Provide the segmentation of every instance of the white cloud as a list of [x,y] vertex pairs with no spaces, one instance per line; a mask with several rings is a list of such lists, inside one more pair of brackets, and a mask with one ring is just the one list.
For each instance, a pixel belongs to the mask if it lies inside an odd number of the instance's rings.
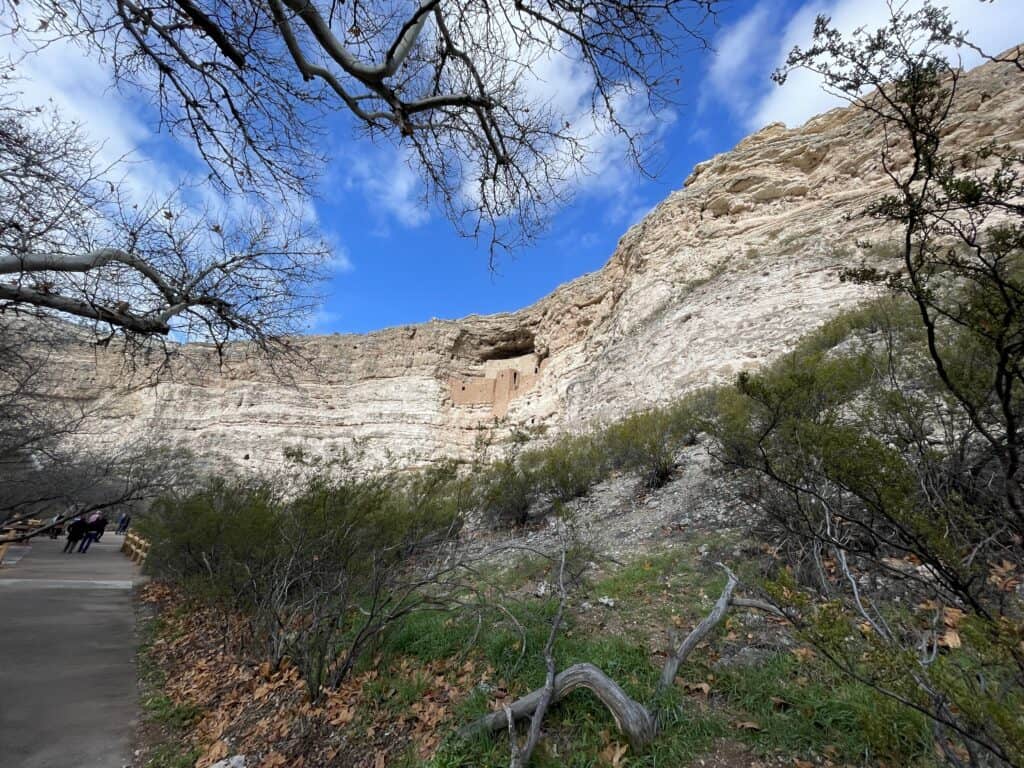
[[325,271],[329,273],[338,274],[350,272],[355,268],[350,258],[348,250],[342,243],[339,237],[333,233],[328,232],[323,236],[329,248],[330,254],[324,265]]
[[[184,178],[188,188],[181,195],[192,203],[218,211],[243,209],[250,202],[238,199],[224,200],[205,179],[206,172],[192,145],[155,132],[156,117],[146,95],[131,96],[112,87],[109,64],[70,42],[58,41],[19,60],[18,71],[23,81],[24,101],[29,104],[51,104],[66,119],[80,123],[88,139],[102,146],[101,157],[107,163],[129,158],[120,172],[130,196],[141,201],[171,195]],[[514,60],[530,62],[513,77],[530,101],[547,105],[561,120],[565,120],[586,149],[586,168],[566,166],[563,193],[587,195],[614,202],[613,217],[631,219],[631,211],[644,204],[635,196],[641,177],[625,162],[629,145],[621,134],[613,130],[606,116],[592,114],[593,77],[586,67],[568,56],[540,48],[515,56]],[[424,225],[431,217],[421,181],[403,150],[363,143],[340,147],[343,187],[365,197],[371,210],[381,214],[376,224],[385,229],[392,224],[412,229]],[[623,93],[616,101],[619,119],[637,131],[657,138],[674,116],[668,112],[654,119],[644,99]],[[1,36],[0,57],[20,54],[10,36]],[[288,201],[311,222],[316,220],[315,211],[304,209],[302,201]]]
[[776,3],[772,0],[763,0],[737,22],[723,31],[714,42],[714,48],[700,100],[702,108],[712,99],[721,100],[735,115],[747,112],[757,95],[757,84],[750,74],[760,72],[762,63],[768,56],[774,55],[774,49],[767,49],[773,44],[774,17],[776,13]]
[[[834,25],[842,32],[848,33],[862,26],[873,29],[884,25],[890,14],[885,0],[817,0],[806,4],[793,16],[775,42],[775,51],[764,74],[781,65],[794,45],[806,46],[811,40],[814,18],[821,13],[831,16]],[[784,87],[780,88],[768,82],[762,87],[760,97],[747,118],[748,127],[753,130],[778,120],[792,127],[801,124],[812,116],[842,104],[841,100],[822,91],[820,78],[804,70],[791,74]],[[984,3],[977,0],[946,0],[935,4],[948,7],[953,18],[969,33],[970,40],[989,52],[998,53],[1020,42],[1024,25],[1024,3],[1019,0],[997,0],[993,3]],[[963,50],[961,54],[964,67],[975,66],[980,60],[974,52]],[[908,0],[907,9],[919,7],[923,0]]]
[[145,153],[141,148],[155,136],[150,128],[145,105],[127,98],[112,87],[109,68],[70,41],[58,40],[27,56],[12,36],[2,36],[0,40],[0,57],[16,60],[14,88],[20,91],[20,101],[27,106],[53,109],[63,120],[78,124],[84,137],[99,149],[97,159],[106,166],[117,165],[116,176],[122,180],[132,199],[142,200],[170,195],[178,185],[181,174]]
[[[558,155],[566,147],[556,147],[549,158],[553,163],[545,167],[543,184],[552,183],[556,194],[561,198],[586,197],[604,207],[602,221],[615,225],[634,224],[637,210],[648,210],[650,206],[639,194],[643,178],[635,166],[629,138],[620,127],[636,140],[636,147],[641,154],[651,150],[675,121],[676,115],[669,108],[653,115],[645,92],[640,88],[631,91],[627,83],[611,97],[609,107],[593,99],[595,80],[590,69],[569,55],[573,46],[566,45],[564,49],[557,45],[533,51],[528,46],[509,58],[530,64],[522,66],[511,80],[517,84],[525,101],[549,110],[552,126],[565,127],[564,133],[577,143],[578,153]],[[467,174],[462,194],[475,202],[480,191],[471,179],[476,174]]]
[[365,197],[371,209],[380,215],[382,220],[395,220],[404,227],[415,228],[424,224],[430,219],[430,212],[424,199],[421,183],[402,150],[389,146],[377,147],[366,145],[355,149],[358,154],[350,153],[347,163],[347,177],[343,180],[349,189],[355,189]]
[[321,306],[310,314],[307,319],[305,325],[305,330],[310,333],[317,333],[321,334],[329,332],[337,327],[342,318],[342,314],[338,312],[327,309]]

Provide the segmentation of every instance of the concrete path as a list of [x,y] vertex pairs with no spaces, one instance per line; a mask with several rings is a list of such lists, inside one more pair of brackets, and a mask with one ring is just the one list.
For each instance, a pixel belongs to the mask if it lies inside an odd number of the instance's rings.
[[36,539],[15,563],[0,568],[0,766],[7,768],[121,768],[131,763],[132,726],[137,714],[134,619],[131,589],[139,571],[120,551],[121,538],[107,531],[102,542],[93,544],[87,553],[62,554],[64,540]]

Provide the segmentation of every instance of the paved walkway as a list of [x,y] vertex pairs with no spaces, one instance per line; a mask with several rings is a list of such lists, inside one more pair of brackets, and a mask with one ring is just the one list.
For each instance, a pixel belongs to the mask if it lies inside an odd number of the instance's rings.
[[130,763],[133,723],[137,715],[134,620],[131,589],[139,571],[119,550],[121,538],[109,532],[85,554],[62,554],[63,540],[35,539],[30,547],[11,552],[0,570],[0,766],[7,768],[122,768]]

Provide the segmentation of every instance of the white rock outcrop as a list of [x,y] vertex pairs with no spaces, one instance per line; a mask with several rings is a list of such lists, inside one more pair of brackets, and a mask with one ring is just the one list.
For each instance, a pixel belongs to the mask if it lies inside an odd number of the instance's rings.
[[[860,214],[887,186],[880,164],[880,135],[864,113],[838,108],[792,130],[775,123],[741,141],[735,148],[698,165],[684,185],[626,233],[605,268],[564,285],[534,305],[518,312],[392,328],[364,335],[309,336],[296,342],[308,364],[290,367],[283,378],[237,346],[219,368],[210,350],[194,347],[153,385],[127,390],[116,350],[80,349],[65,361],[68,395],[104,405],[91,431],[94,439],[117,440],[144,433],[161,433],[214,464],[264,468],[280,466],[289,447],[326,458],[356,451],[366,465],[414,466],[449,456],[466,460],[513,429],[544,425],[554,430],[573,430],[671,399],[696,387],[726,381],[787,351],[800,336],[866,296],[864,287],[838,281],[838,271],[864,257],[879,259],[893,234]],[[966,147],[994,140],[1024,147],[1024,78],[1011,68],[989,64],[970,72],[961,82],[960,108],[948,139]]]

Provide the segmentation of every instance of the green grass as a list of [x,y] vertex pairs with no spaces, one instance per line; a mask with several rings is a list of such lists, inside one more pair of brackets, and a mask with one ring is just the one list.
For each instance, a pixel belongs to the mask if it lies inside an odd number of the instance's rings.
[[789,754],[829,754],[848,763],[873,765],[886,762],[904,765],[932,765],[932,738],[924,717],[897,704],[866,686],[841,675],[825,662],[814,659],[802,662],[790,653],[780,653],[761,663],[717,670],[711,692],[726,709],[737,712],[737,717],[758,724],[761,730],[742,731],[738,737],[763,751],[782,751]]
[[142,704],[144,713],[151,721],[175,731],[183,731],[189,728],[199,718],[200,710],[196,706],[189,704],[177,704],[164,694],[157,693],[144,698]]
[[430,688],[433,682],[430,676],[422,672],[414,672],[411,677],[400,675],[386,675],[367,684],[363,694],[379,708],[397,717],[414,703],[422,699]]
[[[710,680],[710,695],[688,694],[681,685],[668,695],[662,714],[662,731],[655,743],[641,755],[627,754],[630,767],[686,766],[710,751],[721,738],[739,743],[759,755],[780,754],[790,758],[824,756],[851,765],[933,766],[930,734],[925,720],[838,673],[818,658],[801,661],[791,653],[776,653],[758,664],[722,668],[711,664],[722,641],[712,638],[709,648],[698,650],[680,672],[680,680]],[[639,627],[634,637],[629,631],[612,633],[598,627],[597,612],[569,616],[554,649],[559,668],[584,660],[600,667],[638,701],[651,705],[660,669],[643,637],[667,632],[669,625],[657,618],[671,611],[684,614],[687,628],[707,610],[725,579],[717,569],[697,566],[693,550],[688,545],[637,559],[587,587],[588,595],[607,595],[619,601],[612,612],[620,624]],[[522,637],[509,621],[487,620],[472,646],[475,624],[447,614],[423,614],[411,617],[385,644],[381,678],[374,683],[373,696],[396,715],[420,696],[430,682],[386,672],[390,660],[408,656],[424,662],[455,659],[468,652],[478,666],[494,669],[489,683],[507,688],[510,697],[517,697],[542,684],[545,672],[541,655],[554,605],[552,601],[530,600],[511,608],[526,633],[526,654],[521,651]],[[601,755],[611,743],[623,742],[608,711],[588,691],[578,691],[550,709],[545,725],[546,735],[531,764],[537,768],[592,768],[602,765]],[[401,764],[410,768],[483,768],[508,765],[508,737],[503,734],[464,740],[450,734],[431,761],[423,763],[410,756]],[[451,731],[491,710],[490,694],[477,688],[456,706]],[[735,542],[722,538],[710,546],[732,546]],[[758,730],[740,727],[739,723],[756,723]]]
[[200,750],[189,748],[183,745],[178,745],[167,742],[159,745],[149,753],[144,768],[192,768],[201,755]]

